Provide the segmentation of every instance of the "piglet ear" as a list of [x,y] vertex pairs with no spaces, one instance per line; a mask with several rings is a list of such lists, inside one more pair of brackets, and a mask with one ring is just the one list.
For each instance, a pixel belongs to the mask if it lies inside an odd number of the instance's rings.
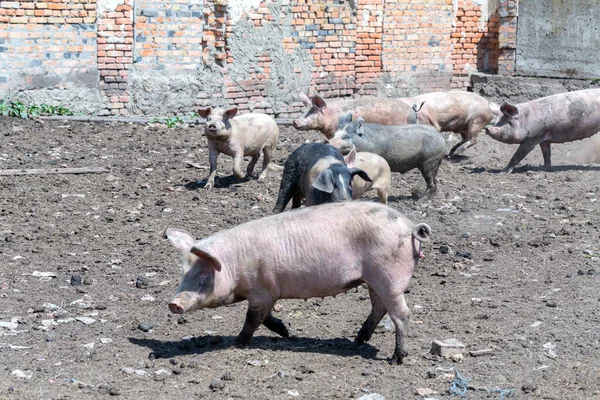
[[318,95],[314,95],[312,99],[312,105],[318,109],[321,110],[327,107],[327,105],[324,99]]
[[166,230],[165,235],[174,247],[183,253],[187,253],[196,241],[193,236],[184,230],[170,228]]
[[344,160],[347,167],[349,168],[353,168],[354,166],[355,161],[356,157],[356,148],[354,144],[352,147],[352,149],[348,154],[344,156]]
[[326,169],[322,171],[312,183],[312,186],[318,190],[328,193],[332,193],[334,189],[333,178],[333,174],[330,169]]
[[512,118],[517,118],[519,114],[519,110],[518,110],[517,106],[513,105],[506,101],[504,101],[500,107],[500,111],[506,116]]
[[237,114],[238,110],[238,108],[234,106],[234,107],[227,109],[224,113],[224,117],[228,119],[231,118],[232,118]]
[[199,116],[206,119],[210,114],[212,110],[212,108],[211,107],[207,107],[205,108],[200,108],[197,112]]
[[191,253],[201,259],[205,265],[212,267],[215,271],[221,271],[222,267],[221,263],[218,259],[207,252],[195,246],[191,247]]
[[338,129],[342,129],[347,125],[352,122],[352,114],[350,113],[344,113],[342,114],[341,114],[338,120]]
[[488,106],[490,110],[494,115],[498,115],[501,113],[500,108],[500,107],[497,103],[489,101]]
[[305,106],[311,106],[311,102],[310,98],[304,93],[302,92],[301,91],[299,95],[300,99]]

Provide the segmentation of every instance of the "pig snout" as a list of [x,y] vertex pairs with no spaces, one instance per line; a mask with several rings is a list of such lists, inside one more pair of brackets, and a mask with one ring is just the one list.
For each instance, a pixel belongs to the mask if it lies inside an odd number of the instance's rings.
[[213,133],[217,131],[217,127],[216,123],[209,123],[206,125],[206,129],[210,132]]
[[170,311],[175,314],[183,314],[184,312],[184,307],[180,305],[177,301],[173,300],[168,306]]

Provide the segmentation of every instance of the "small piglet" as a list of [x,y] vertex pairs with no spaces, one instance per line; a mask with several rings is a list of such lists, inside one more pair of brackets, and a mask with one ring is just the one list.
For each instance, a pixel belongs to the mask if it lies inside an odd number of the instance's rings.
[[385,159],[376,154],[368,152],[355,152],[354,150],[344,157],[346,164],[349,168],[354,167],[365,171],[372,181],[366,181],[356,175],[352,181],[352,199],[358,199],[366,192],[372,190],[376,190],[380,202],[386,205],[390,190],[391,182],[391,171],[389,165]]
[[558,94],[514,105],[505,101],[499,108],[495,103],[490,103],[489,107],[491,111],[500,117],[495,125],[486,128],[486,134],[498,141],[511,144],[520,144],[505,169],[509,174],[538,144],[542,152],[544,161],[544,168],[549,169],[551,165],[551,143],[563,143],[582,139],[595,135],[600,129],[600,89],[589,89]]
[[446,145],[445,140],[439,132],[433,127],[419,124],[396,126],[391,126],[366,123],[360,118],[351,123],[351,114],[343,114],[340,118],[340,129],[329,143],[340,150],[343,154],[348,153],[354,146],[358,152],[371,152],[379,155],[387,161],[392,172],[404,173],[415,168],[419,169],[426,182],[427,188],[421,198],[429,198],[437,191],[436,176],[441,163],[446,153]]
[[278,213],[283,211],[292,198],[292,208],[300,208],[302,199],[305,199],[305,206],[317,205],[322,203],[343,201],[352,199],[352,181],[354,176],[358,176],[366,181],[371,181],[370,177],[363,171],[357,168],[348,168],[341,153],[335,148],[329,145],[320,143],[311,143],[302,145],[293,152],[285,162],[278,197],[273,212]]
[[[263,166],[258,179],[263,180],[268,172],[268,168],[275,170],[275,166],[270,165],[271,154],[277,145],[279,134],[279,129],[274,119],[268,115],[256,113],[244,114],[236,117],[237,107],[226,109],[208,107],[197,111],[199,115],[207,120],[205,127],[205,133],[208,142],[210,171],[205,188],[210,190],[213,186],[216,173],[218,154],[223,153],[233,157],[233,173],[240,179],[251,176],[262,151],[263,155]],[[241,164],[244,156],[252,156],[251,160],[247,167],[245,175],[241,169]]]
[[213,308],[247,300],[248,308],[243,328],[234,343],[241,348],[247,346],[258,327],[262,324],[283,337],[289,337],[288,330],[282,321],[271,315],[271,310],[277,299],[305,299],[315,297],[335,296],[363,283],[368,284],[372,310],[354,341],[359,344],[368,341],[383,316],[388,312],[394,324],[396,340],[391,362],[400,364],[407,354],[405,335],[410,313],[404,295],[418,261],[422,256],[421,243],[429,239],[432,230],[426,223],[414,224],[399,212],[383,204],[368,202],[341,202],[305,208],[258,219],[215,234],[198,242],[188,232],[169,228],[165,234],[182,256],[183,279],[175,296],[169,305],[170,311],[177,314],[205,308]]

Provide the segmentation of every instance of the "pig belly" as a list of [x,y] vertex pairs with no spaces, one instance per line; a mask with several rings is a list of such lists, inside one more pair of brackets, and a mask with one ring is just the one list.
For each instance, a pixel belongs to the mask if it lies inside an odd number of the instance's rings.
[[300,267],[296,269],[280,275],[277,280],[280,298],[294,298],[305,299],[315,297],[335,296],[361,284],[362,282],[362,276],[361,272],[353,268],[348,268],[352,263],[351,261],[344,265],[335,265],[330,263],[327,265],[315,265],[310,267],[310,269]]
[[559,143],[563,143],[577,140],[581,140],[590,137],[594,135],[600,131],[600,121],[595,122],[597,123],[586,126],[570,126],[559,130],[555,130],[543,136],[542,142]]

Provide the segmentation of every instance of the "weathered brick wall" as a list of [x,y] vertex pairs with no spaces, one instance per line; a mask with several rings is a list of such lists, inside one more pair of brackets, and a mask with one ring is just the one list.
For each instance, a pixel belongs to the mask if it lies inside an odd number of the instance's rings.
[[17,98],[32,102],[59,102],[77,111],[102,115],[121,115],[134,114],[161,115],[191,111],[205,105],[237,105],[241,111],[265,112],[280,117],[294,117],[304,109],[298,98],[299,91],[317,92],[326,97],[361,96],[367,95],[400,96],[435,90],[467,87],[469,70],[511,74],[514,64],[516,17],[516,0],[499,0],[498,10],[490,16],[482,14],[479,0],[273,0],[175,0],[168,2],[153,0],[56,0],[46,2],[0,2],[0,98]]
[[484,15],[481,5],[469,0],[458,0],[457,5],[454,28],[451,35],[452,43],[453,77],[452,88],[465,89],[469,86],[468,72],[476,71],[494,74],[498,73],[498,58],[500,53],[498,37],[499,27],[499,17],[497,9],[488,16]]

